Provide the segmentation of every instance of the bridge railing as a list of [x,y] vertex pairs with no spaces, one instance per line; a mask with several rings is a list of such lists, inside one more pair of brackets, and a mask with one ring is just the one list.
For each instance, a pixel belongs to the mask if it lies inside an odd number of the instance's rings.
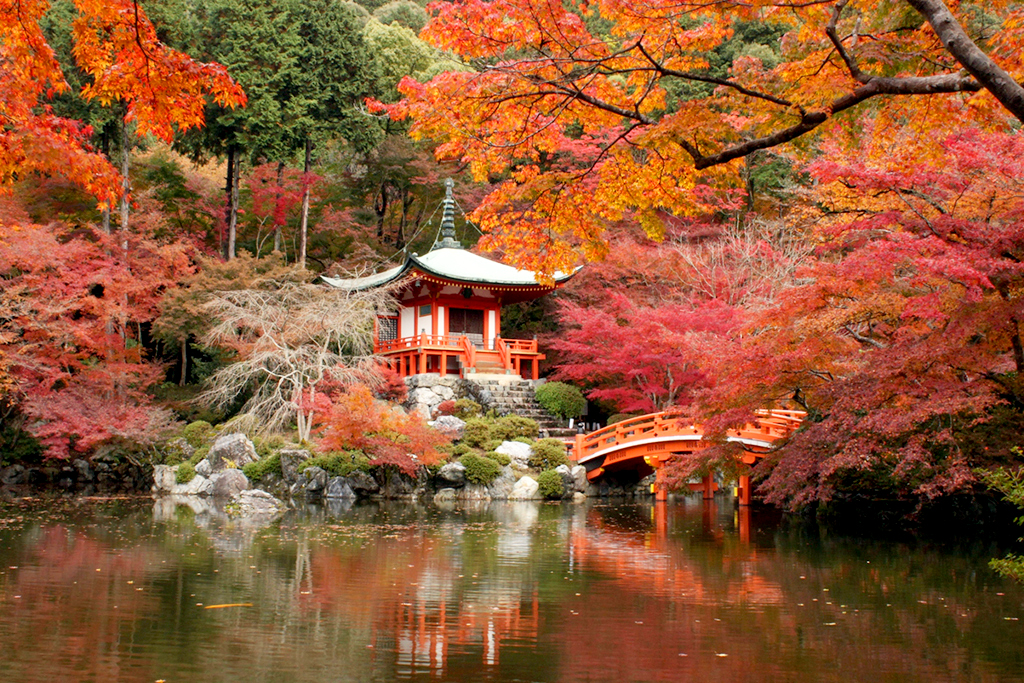
[[[639,441],[661,437],[690,437],[697,441],[703,434],[701,426],[671,413],[660,412],[631,418],[585,435],[578,435],[574,444],[572,456],[578,462],[605,449],[625,445]],[[789,436],[799,425],[806,415],[803,411],[781,410],[758,410],[756,420],[739,429],[727,432],[728,437],[770,442]]]

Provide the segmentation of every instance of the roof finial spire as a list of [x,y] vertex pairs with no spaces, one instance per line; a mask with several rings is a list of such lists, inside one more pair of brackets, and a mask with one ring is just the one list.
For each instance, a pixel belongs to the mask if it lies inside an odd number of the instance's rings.
[[450,178],[445,179],[445,197],[442,204],[441,235],[442,238],[436,246],[438,248],[450,248],[461,249],[463,245],[455,238],[455,227],[454,216],[455,202],[452,192],[454,185],[454,181]]

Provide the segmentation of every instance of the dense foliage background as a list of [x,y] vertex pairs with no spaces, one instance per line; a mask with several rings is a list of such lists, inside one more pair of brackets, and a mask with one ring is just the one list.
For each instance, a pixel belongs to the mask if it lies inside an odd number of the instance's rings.
[[[0,199],[0,456],[6,462],[147,449],[183,419],[216,422],[248,412],[265,393],[255,356],[260,335],[277,328],[300,363],[321,364],[269,409],[277,426],[338,441],[343,406],[382,381],[366,365],[365,335],[374,302],[357,303],[330,333],[279,327],[281,310],[321,303],[311,285],[319,274],[374,269],[430,247],[436,237],[444,177],[457,177],[461,240],[495,254],[540,271],[593,262],[554,299],[513,307],[504,318],[508,337],[541,335],[552,352],[548,372],[581,388],[607,413],[678,409],[720,434],[769,405],[806,409],[807,427],[759,466],[769,500],[795,507],[853,491],[922,500],[972,490],[982,469],[1019,465],[1024,347],[1020,334],[1024,212],[1020,95],[1022,14],[1014,3],[863,0],[820,3],[599,3],[461,0],[456,3],[215,0],[59,0],[2,4],[3,195]],[[675,467],[681,479],[729,453],[710,449]],[[242,323],[223,324],[239,301],[262,302]],[[232,372],[232,391],[198,404],[190,400],[205,389],[208,399]],[[949,11],[964,40],[949,43]]]

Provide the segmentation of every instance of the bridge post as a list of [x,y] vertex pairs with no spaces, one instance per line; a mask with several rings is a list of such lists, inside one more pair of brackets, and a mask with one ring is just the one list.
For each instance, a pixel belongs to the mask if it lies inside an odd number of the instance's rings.
[[751,502],[750,479],[750,475],[739,475],[738,497],[740,506],[749,506]]
[[708,473],[703,479],[703,497],[706,501],[714,498],[714,494],[715,486],[713,478],[713,473]]
[[655,501],[660,502],[667,501],[668,488],[664,476],[664,466],[655,469],[656,479],[654,485]]

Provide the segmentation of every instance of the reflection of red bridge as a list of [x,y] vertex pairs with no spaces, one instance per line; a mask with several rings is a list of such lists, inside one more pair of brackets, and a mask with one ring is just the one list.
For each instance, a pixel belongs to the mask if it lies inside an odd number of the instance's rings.
[[[645,476],[652,471],[657,473],[655,491],[657,499],[662,500],[667,496],[667,488],[663,480],[663,468],[672,455],[689,454],[708,446],[701,427],[665,412],[641,416],[624,421],[586,435],[577,435],[573,451],[573,458],[586,468],[588,478],[592,481],[606,474],[630,470]],[[777,441],[787,438],[797,429],[806,415],[803,411],[787,410],[759,410],[755,421],[727,433],[727,441],[741,444],[743,449],[740,460],[747,465],[753,465],[759,457],[763,457]],[[703,490],[705,498],[711,498],[717,487],[710,472],[700,483],[690,483],[691,490]],[[750,503],[749,475],[740,475],[740,504],[745,505]]]

